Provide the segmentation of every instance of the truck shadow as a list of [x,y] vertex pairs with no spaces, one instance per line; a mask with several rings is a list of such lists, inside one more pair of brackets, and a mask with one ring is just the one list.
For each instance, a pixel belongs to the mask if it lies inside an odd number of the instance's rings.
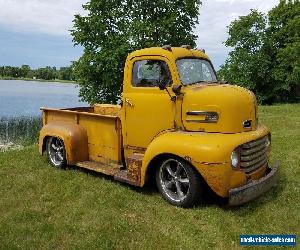
[[[242,216],[249,215],[249,213],[254,213],[265,204],[272,202],[281,194],[285,187],[284,180],[287,176],[281,175],[279,180],[280,184],[276,186],[270,191],[266,193],[254,200],[244,204],[237,206],[228,206],[228,199],[221,197],[214,193],[210,187],[205,183],[204,188],[204,193],[201,204],[196,206],[195,208],[208,207],[214,207],[216,206],[225,211],[229,211],[234,212],[235,215]],[[122,182],[114,180],[114,177],[86,169],[75,166],[68,166],[65,170],[72,170],[82,172],[97,178],[112,181],[119,185],[123,186],[135,192],[151,196],[159,194],[159,190],[156,186],[155,180],[150,180],[146,183],[144,187],[138,187]]]
[[[150,196],[157,195],[159,194],[159,191],[157,187],[154,179],[150,179],[145,185],[144,187],[136,187],[124,182],[120,182],[116,180],[114,180],[114,177],[90,170],[88,169],[82,168],[75,166],[67,166],[66,171],[71,170],[78,171],[102,180],[112,181],[135,192]],[[216,206],[216,205],[221,207],[226,206],[228,200],[217,195],[205,184],[204,188],[204,192],[205,194],[202,198],[202,200],[201,205],[196,206],[199,208],[202,207],[212,206]]]

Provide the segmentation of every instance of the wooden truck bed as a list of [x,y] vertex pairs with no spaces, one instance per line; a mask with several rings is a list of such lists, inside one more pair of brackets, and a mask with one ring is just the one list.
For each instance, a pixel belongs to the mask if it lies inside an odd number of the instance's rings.
[[86,129],[88,140],[89,161],[98,162],[106,165],[117,164],[121,164],[121,130],[120,111],[121,107],[119,105],[99,104],[92,107],[85,107],[65,109],[57,109],[41,108],[43,111],[43,126],[52,122],[68,122],[77,124]]

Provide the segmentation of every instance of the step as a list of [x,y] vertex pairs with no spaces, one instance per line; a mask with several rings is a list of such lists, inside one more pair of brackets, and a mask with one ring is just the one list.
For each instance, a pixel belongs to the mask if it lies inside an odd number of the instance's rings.
[[112,176],[113,176],[118,172],[119,172],[123,165],[113,164],[107,165],[99,162],[87,161],[83,161],[85,162],[80,162],[76,164],[76,166],[87,169],[97,172]]
[[121,182],[127,183],[131,185],[138,186],[140,186],[140,182],[136,180],[129,177],[131,175],[129,175],[127,170],[122,170],[118,171],[114,176],[114,179]]
[[121,165],[112,163],[108,165],[99,162],[89,161],[80,162],[76,164],[76,166],[87,169],[97,172],[112,176],[113,176],[115,180],[122,182],[128,183],[128,184],[136,186],[140,186],[141,172],[142,162],[144,154],[133,154],[131,157],[127,158],[127,163],[128,165],[126,170],[121,169],[125,166]]
[[139,186],[140,186],[141,178],[141,171],[144,154],[133,154],[133,155],[127,158],[127,169],[119,171],[119,172],[114,175],[114,178],[119,181],[127,183],[132,185]]

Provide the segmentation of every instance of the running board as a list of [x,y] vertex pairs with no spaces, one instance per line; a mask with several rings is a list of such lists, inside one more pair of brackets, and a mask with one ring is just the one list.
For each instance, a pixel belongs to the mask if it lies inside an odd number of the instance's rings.
[[141,171],[144,154],[139,154],[137,153],[127,158],[126,164],[127,162],[127,166],[126,170],[122,170],[120,171],[115,175],[114,176],[115,179],[135,186],[141,186]]
[[128,184],[136,186],[140,186],[140,174],[143,156],[143,155],[136,154],[127,159],[128,167],[128,169],[121,169],[125,167],[123,165],[115,164],[111,164],[107,165],[99,162],[89,161],[80,162],[75,165],[77,166],[86,169],[105,174],[106,175],[113,176],[115,180],[122,182],[128,183]]
[[85,162],[80,162],[76,164],[76,166],[87,169],[97,172],[102,173],[106,175],[114,176],[117,172],[119,172],[123,165],[119,165],[115,164],[107,165],[99,162],[87,161],[83,161]]
[[136,181],[136,180],[131,177],[127,170],[122,170],[118,172],[114,175],[114,179],[121,182],[127,183],[131,185],[138,186],[140,186],[140,183]]

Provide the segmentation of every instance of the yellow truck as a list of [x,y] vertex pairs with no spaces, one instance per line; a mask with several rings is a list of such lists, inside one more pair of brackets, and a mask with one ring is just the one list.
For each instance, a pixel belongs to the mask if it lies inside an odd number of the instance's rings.
[[189,207],[201,202],[205,196],[204,187],[208,185],[217,195],[228,199],[229,205],[238,205],[253,199],[267,191],[275,185],[279,165],[277,161],[270,168],[269,159],[271,148],[271,134],[267,127],[259,123],[256,98],[252,92],[244,88],[223,83],[218,81],[212,63],[204,51],[193,49],[189,46],[176,47],[164,46],[139,50],[129,54],[125,64],[124,72],[123,91],[120,105],[98,104],[91,107],[60,109],[43,108],[43,125],[39,139],[39,150],[42,155],[46,151],[50,162],[53,166],[61,168],[67,165],[73,165],[112,176],[116,180],[141,187],[151,180],[155,180],[158,188],[164,199],[176,206]]

